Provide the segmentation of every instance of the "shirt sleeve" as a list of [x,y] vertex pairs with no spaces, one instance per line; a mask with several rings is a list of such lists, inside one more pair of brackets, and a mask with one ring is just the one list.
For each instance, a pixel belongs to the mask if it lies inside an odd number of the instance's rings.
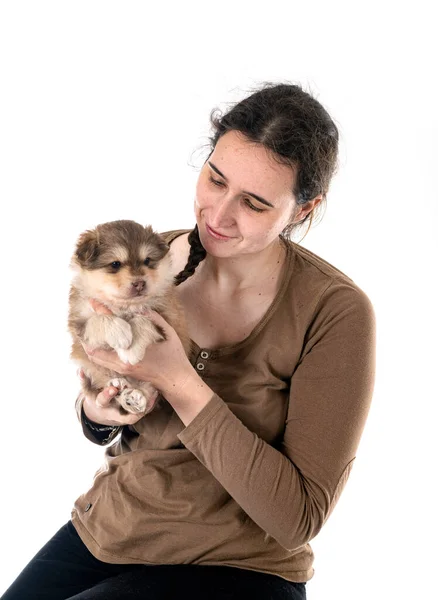
[[103,446],[115,440],[118,434],[123,428],[123,426],[107,426],[99,424],[89,420],[86,416],[83,407],[83,403],[84,399],[81,393],[76,400],[75,407],[78,418],[82,426],[83,433],[88,440],[98,445]]
[[333,510],[349,476],[369,410],[373,392],[375,375],[375,312],[365,292],[342,281],[334,280],[323,294],[307,331],[300,360],[291,377],[289,403],[283,438],[277,449],[266,442],[244,425],[217,394],[178,436],[180,440],[217,479],[254,522],[288,550],[295,550],[315,537]]

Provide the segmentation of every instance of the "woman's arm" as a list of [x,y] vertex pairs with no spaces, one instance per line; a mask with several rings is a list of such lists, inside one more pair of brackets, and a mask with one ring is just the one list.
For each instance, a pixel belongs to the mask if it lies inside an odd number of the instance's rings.
[[114,426],[98,424],[88,419],[84,411],[83,405],[85,398],[81,392],[77,398],[75,404],[76,412],[79,420],[82,426],[83,433],[87,439],[94,443],[102,446],[110,443],[115,439],[122,429],[122,426]]
[[[293,550],[314,538],[334,508],[348,478],[368,413],[374,386],[375,362],[375,314],[368,296],[340,280],[332,282],[322,297],[306,336],[302,357],[291,378],[290,401],[281,448],[277,450],[248,429],[216,393],[178,436],[181,441],[216,478],[249,516],[258,525],[287,549]],[[190,384],[179,392],[187,390],[187,403],[193,390]],[[178,403],[173,407],[178,412]]]

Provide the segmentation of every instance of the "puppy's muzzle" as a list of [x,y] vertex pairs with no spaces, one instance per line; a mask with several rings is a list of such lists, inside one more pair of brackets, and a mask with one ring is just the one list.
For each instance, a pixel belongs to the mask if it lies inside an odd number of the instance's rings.
[[139,280],[137,281],[131,282],[131,288],[130,288],[132,296],[139,295],[145,290],[146,286],[146,282],[143,280]]

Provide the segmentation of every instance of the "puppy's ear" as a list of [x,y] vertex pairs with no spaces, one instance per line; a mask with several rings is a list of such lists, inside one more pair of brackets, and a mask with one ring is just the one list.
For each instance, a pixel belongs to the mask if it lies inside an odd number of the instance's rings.
[[147,233],[153,240],[157,248],[161,253],[161,257],[164,257],[170,250],[170,246],[166,242],[163,237],[161,237],[158,233],[154,231],[150,225],[145,225],[144,227]]
[[90,266],[97,258],[99,254],[99,249],[98,236],[96,230],[88,230],[81,234],[78,240],[75,254],[80,265],[84,267]]

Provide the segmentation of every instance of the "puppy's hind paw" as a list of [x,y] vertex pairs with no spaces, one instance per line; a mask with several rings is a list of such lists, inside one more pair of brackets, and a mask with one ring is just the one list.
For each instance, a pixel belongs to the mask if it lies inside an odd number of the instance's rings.
[[113,378],[107,383],[107,387],[111,386],[116,388],[120,391],[122,391],[130,386],[129,382],[126,379],[122,378]]
[[147,402],[145,397],[139,390],[133,389],[126,389],[116,398],[119,403],[127,412],[135,414],[143,412],[146,408]]

